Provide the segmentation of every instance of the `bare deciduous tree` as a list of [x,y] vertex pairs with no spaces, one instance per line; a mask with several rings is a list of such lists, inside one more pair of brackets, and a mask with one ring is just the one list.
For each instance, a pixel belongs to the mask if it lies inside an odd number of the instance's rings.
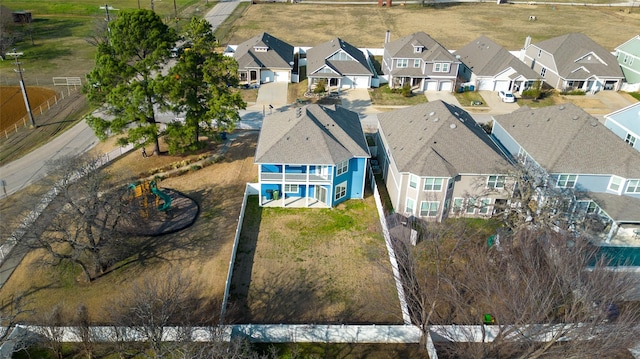
[[[433,324],[478,326],[483,329],[494,331],[495,339],[483,331],[480,344],[470,338],[478,333],[458,327],[455,333],[438,333],[442,336],[456,338],[460,342],[441,345],[444,351],[458,358],[524,358],[553,357],[574,358],[605,357],[614,349],[633,347],[640,334],[640,312],[629,302],[636,300],[638,281],[628,272],[610,270],[586,238],[576,237],[568,233],[537,229],[525,229],[501,235],[499,245],[487,246],[486,234],[466,230],[443,235],[440,226],[451,226],[447,224],[430,224],[424,228],[427,237],[417,247],[406,247],[409,253],[398,256],[413,322],[424,329]],[[482,324],[494,324],[490,329]]]
[[127,190],[122,187],[112,187],[108,180],[108,174],[98,170],[98,161],[79,158],[66,158],[50,164],[51,168],[55,168],[53,178],[57,180],[55,184],[58,194],[49,207],[41,216],[33,236],[25,241],[30,247],[45,249],[47,255],[45,259],[55,264],[69,262],[81,268],[87,282],[89,282],[105,272],[113,262],[122,236],[116,229],[120,220],[126,213],[127,204],[123,200]]

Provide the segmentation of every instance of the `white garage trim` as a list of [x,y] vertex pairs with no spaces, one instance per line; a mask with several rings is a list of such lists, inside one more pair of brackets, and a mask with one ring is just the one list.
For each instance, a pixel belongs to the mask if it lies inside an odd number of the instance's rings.
[[290,82],[290,72],[288,71],[275,71],[274,74],[275,80],[274,78],[275,82]]
[[437,91],[438,89],[438,85],[437,81],[425,81],[425,90],[428,91]]
[[441,81],[439,87],[439,91],[453,92],[452,91],[453,87],[451,81]]

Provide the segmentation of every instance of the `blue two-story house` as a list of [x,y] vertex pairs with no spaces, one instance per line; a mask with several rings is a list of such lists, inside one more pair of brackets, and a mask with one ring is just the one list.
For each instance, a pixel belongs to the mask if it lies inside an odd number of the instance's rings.
[[608,128],[626,143],[640,152],[640,102],[638,102],[609,114],[605,116],[605,126]]
[[598,215],[609,224],[605,231],[609,241],[622,226],[626,225],[634,230],[640,227],[640,153],[620,139],[595,118],[573,104],[563,104],[554,106],[536,109],[525,107],[506,115],[495,116],[491,137],[510,155],[526,164],[534,166],[546,176],[547,187],[575,189],[581,195],[576,200],[576,209],[588,214]]
[[350,199],[363,199],[366,174],[366,163],[370,155],[358,114],[338,106],[307,105],[303,107],[275,113],[266,117],[263,122],[256,150],[255,161],[259,168],[260,205],[282,207],[313,207],[328,208]]

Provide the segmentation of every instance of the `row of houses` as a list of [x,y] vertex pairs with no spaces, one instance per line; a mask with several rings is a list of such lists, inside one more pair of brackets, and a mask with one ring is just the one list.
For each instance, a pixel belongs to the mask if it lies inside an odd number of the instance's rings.
[[[312,105],[276,113],[264,119],[254,161],[259,165],[260,205],[265,206],[294,207],[332,207],[348,199],[364,197],[368,161],[382,175],[394,210],[406,216],[431,221],[439,221],[453,217],[489,217],[511,200],[507,189],[512,169],[519,162],[535,167],[539,176],[544,177],[545,186],[551,189],[570,189],[582,194],[575,199],[575,208],[581,208],[584,215],[596,216],[603,220],[605,233],[609,239],[622,227],[640,224],[640,153],[585,111],[571,104],[566,104],[537,109],[524,107],[510,114],[493,116],[493,128],[489,134],[463,109],[440,100],[378,114],[379,127],[373,143],[366,139],[357,114],[338,106],[325,107]],[[374,145],[378,147],[372,158],[369,148]]]
[[478,90],[523,92],[539,79],[551,87],[564,91],[571,90],[595,91],[606,90],[620,90],[626,78],[627,83],[640,85],[640,34],[618,47],[614,55],[584,34],[572,33],[535,43],[528,36],[522,49],[513,53],[485,36],[481,36],[453,53],[424,32],[417,32],[392,41],[388,30],[382,51],[381,78],[375,70],[370,51],[358,48],[338,37],[311,48],[297,48],[267,33],[260,34],[235,47],[229,46],[226,53],[238,60],[240,81],[249,85],[275,81],[296,82],[300,77],[300,69],[304,67],[310,89],[323,80],[332,89],[377,87],[380,82],[388,82],[391,87],[399,87],[409,84],[414,91],[455,91],[463,84]]

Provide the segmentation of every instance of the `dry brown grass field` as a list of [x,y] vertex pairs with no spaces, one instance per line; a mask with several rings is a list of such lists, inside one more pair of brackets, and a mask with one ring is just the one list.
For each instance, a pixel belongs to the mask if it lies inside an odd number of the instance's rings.
[[[572,32],[582,32],[604,47],[610,50],[637,34],[637,30],[640,26],[640,7],[627,12],[628,8],[538,5],[497,5],[493,2],[427,7],[412,5],[381,8],[371,5],[330,5],[302,4],[263,4],[251,5],[239,20],[234,23],[232,36],[228,39],[222,39],[225,43],[237,44],[263,31],[297,46],[314,46],[337,36],[358,47],[382,47],[386,30],[391,30],[391,40],[419,31],[426,32],[448,49],[458,49],[480,35],[486,35],[510,50],[518,50],[523,46],[526,36],[530,35],[534,42]],[[537,21],[529,21],[529,16],[536,16]]]
[[[3,131],[8,128],[12,128],[13,124],[18,121],[27,114],[27,113],[22,94],[19,86],[0,86],[0,131]],[[46,88],[38,87],[27,87],[27,93],[29,100],[30,107],[33,111],[49,99],[55,95],[55,91]],[[19,126],[24,124],[20,123]]]

